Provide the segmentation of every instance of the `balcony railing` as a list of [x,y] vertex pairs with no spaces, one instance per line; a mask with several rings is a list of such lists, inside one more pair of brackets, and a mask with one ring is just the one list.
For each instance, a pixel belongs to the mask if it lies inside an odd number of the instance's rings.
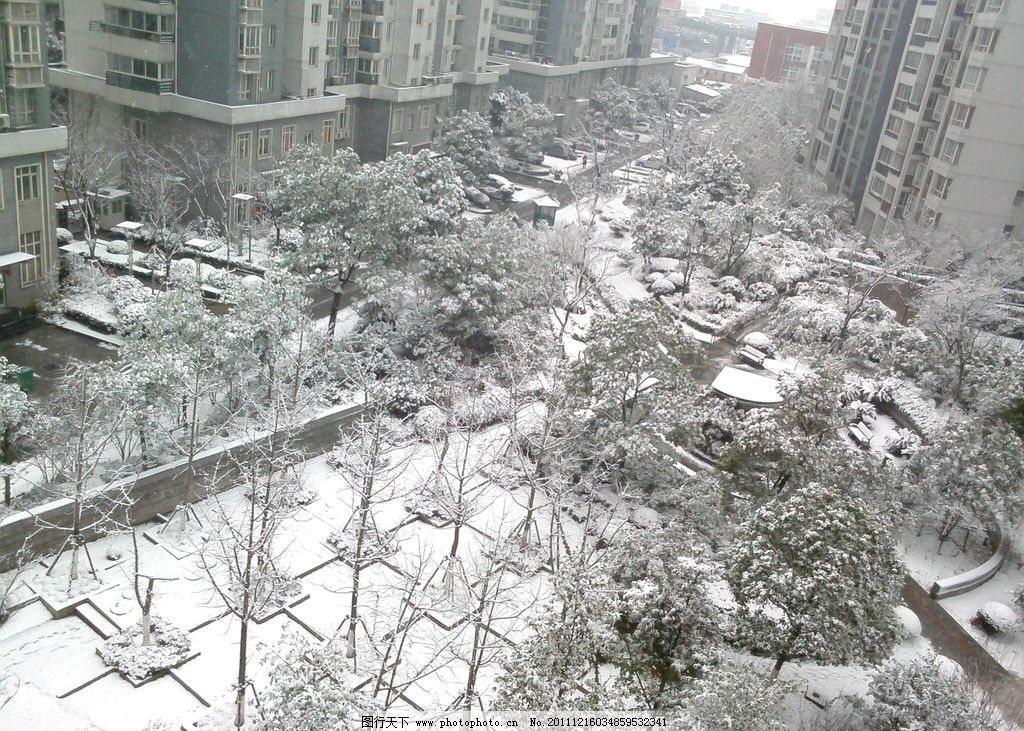
[[377,84],[379,80],[379,74],[359,71],[356,71],[355,78],[356,83]]
[[381,49],[381,38],[364,37],[360,39],[359,46],[359,50],[366,52],[379,53]]
[[128,74],[107,70],[106,75],[106,82],[108,86],[130,89],[136,91],[154,94],[172,93],[173,89],[173,80],[160,80],[138,77]]
[[102,21],[90,21],[89,26],[90,31],[107,33],[130,38],[164,44],[170,44],[175,42],[175,37],[174,33],[149,31],[110,24]]

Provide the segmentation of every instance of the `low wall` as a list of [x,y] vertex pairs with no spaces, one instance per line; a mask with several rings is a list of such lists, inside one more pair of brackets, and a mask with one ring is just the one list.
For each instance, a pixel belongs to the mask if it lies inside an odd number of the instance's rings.
[[[252,454],[273,439],[289,438],[294,441],[289,446],[301,457],[317,456],[335,443],[338,430],[354,421],[363,410],[362,405],[333,407],[306,421],[290,433],[284,431],[235,440],[197,454],[193,460],[192,471],[196,478],[194,488],[196,500],[227,489],[236,483],[238,462],[244,463]],[[111,483],[94,491],[83,506],[82,525],[98,523],[108,511],[112,500],[126,493],[132,502],[126,509],[128,520],[135,525],[151,520],[159,514],[171,512],[184,501],[184,476],[188,467],[188,459],[181,459]],[[14,569],[20,556],[33,557],[55,553],[66,539],[72,522],[74,505],[70,499],[62,498],[9,516],[0,523],[0,572]],[[86,539],[99,538],[103,530],[93,530]]]
[[1009,552],[1010,542],[1002,540],[1001,532],[999,528],[988,529],[989,541],[997,546],[995,552],[987,561],[976,567],[960,574],[935,581],[930,588],[930,594],[935,600],[958,595],[972,590],[984,584],[1000,570]]

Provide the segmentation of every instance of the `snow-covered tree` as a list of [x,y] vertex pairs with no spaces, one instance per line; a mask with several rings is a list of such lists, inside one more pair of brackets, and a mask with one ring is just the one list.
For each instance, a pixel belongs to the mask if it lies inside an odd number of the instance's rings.
[[591,327],[589,345],[581,360],[574,366],[569,385],[570,391],[595,418],[599,431],[593,436],[602,449],[611,448],[617,440],[641,425],[649,425],[656,431],[666,432],[690,395],[697,391],[689,374],[699,361],[699,352],[693,340],[684,333],[667,308],[652,302],[632,302],[623,312],[595,317]]
[[17,429],[23,424],[29,413],[30,406],[27,395],[22,391],[15,380],[18,369],[4,357],[0,355],[0,461],[4,466],[4,492],[3,505],[8,506],[11,502],[11,476],[6,466],[14,461],[14,440]]
[[724,665],[709,670],[702,676],[692,680],[684,690],[682,699],[673,714],[672,727],[681,731],[784,731],[788,727],[782,720],[784,702],[790,689],[783,683],[773,679],[767,679],[751,667],[742,665]]
[[84,234],[90,257],[95,257],[96,235],[96,222],[95,201],[98,190],[116,169],[120,161],[116,146],[101,144],[99,111],[94,97],[70,95],[66,103],[54,108],[54,122],[67,128],[68,143],[54,161],[53,170],[57,185],[63,192],[67,201],[72,201],[84,228]]
[[711,601],[710,588],[717,577],[707,558],[695,555],[688,545],[693,537],[674,534],[670,531],[644,531],[625,534],[616,546],[609,573],[616,595],[613,625],[617,641],[610,646],[613,660],[620,670],[620,681],[625,691],[647,708],[660,709],[672,705],[686,682],[716,662],[722,633],[720,614]]
[[354,671],[358,669],[356,637],[360,624],[360,582],[362,571],[375,562],[388,557],[398,550],[393,532],[378,527],[374,510],[387,503],[401,498],[400,482],[412,455],[403,449],[406,439],[396,423],[377,405],[370,405],[357,423],[342,433],[340,443],[334,448],[330,461],[351,493],[354,511],[346,526],[328,537],[350,568],[352,577],[347,621],[345,654]]
[[423,281],[432,295],[430,299],[437,330],[462,350],[466,360],[471,359],[474,350],[488,350],[500,324],[529,311],[547,299],[540,286],[550,283],[552,278],[543,273],[550,264],[540,253],[540,241],[532,229],[523,228],[511,216],[499,216],[485,224],[472,222],[456,235],[431,239],[423,245]]
[[344,645],[331,639],[323,644],[317,644],[296,635],[287,635],[269,664],[268,685],[260,690],[258,710],[251,720],[251,727],[256,731],[347,731],[359,727],[363,717],[379,715],[381,705],[366,693],[352,690],[358,680],[348,672]]
[[450,158],[462,180],[468,184],[474,184],[484,175],[499,168],[500,162],[489,120],[471,110],[461,110],[456,114],[443,118],[439,131],[432,145],[434,151]]
[[540,152],[553,141],[555,132],[555,119],[553,114],[544,104],[533,102],[528,95],[511,87],[504,87],[491,95],[491,123],[494,130],[494,134],[510,157],[527,159]]
[[574,560],[555,575],[552,597],[540,607],[531,626],[535,633],[506,652],[499,677],[494,707],[498,710],[557,711],[607,708],[607,690],[600,677],[599,660],[611,636],[609,626],[613,618],[611,598],[604,581],[593,565],[580,565]]
[[869,703],[862,710],[865,727],[871,731],[994,731],[1003,727],[982,703],[979,692],[967,679],[963,672],[944,659],[930,654],[923,657],[890,661],[875,672],[868,688]]
[[907,468],[904,479],[910,488],[917,490],[917,505],[938,523],[939,541],[945,541],[957,526],[986,526],[995,521],[1018,521],[1024,506],[1024,494],[1018,476],[1024,473],[1024,442],[1018,434],[1005,426],[990,425],[978,418],[951,425],[913,457]]
[[858,497],[850,495],[845,484],[810,484],[799,486],[757,508],[741,528],[728,554],[727,579],[738,605],[735,615],[737,641],[743,646],[775,660],[772,675],[776,677],[786,661],[807,659],[826,664],[874,664],[888,655],[898,638],[898,623],[894,610],[904,572],[886,521]]

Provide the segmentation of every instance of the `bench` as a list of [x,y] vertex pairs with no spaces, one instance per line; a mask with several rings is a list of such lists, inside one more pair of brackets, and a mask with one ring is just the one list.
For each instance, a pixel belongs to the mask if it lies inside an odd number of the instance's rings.
[[760,350],[750,345],[744,345],[736,352],[740,357],[754,365],[762,367],[768,355]]
[[849,432],[857,444],[862,447],[869,447],[873,436],[871,432],[865,424],[861,421],[854,424],[849,425]]

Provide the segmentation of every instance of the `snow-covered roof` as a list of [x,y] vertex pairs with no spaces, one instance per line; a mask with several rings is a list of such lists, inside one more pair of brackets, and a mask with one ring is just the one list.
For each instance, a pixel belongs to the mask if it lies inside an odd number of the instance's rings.
[[0,267],[5,267],[33,260],[38,256],[21,252],[15,252],[6,254],[0,255]]
[[718,375],[711,385],[712,389],[721,394],[749,404],[770,406],[781,404],[783,400],[778,389],[778,382],[774,379],[743,369],[727,365]]
[[534,202],[537,206],[544,207],[559,208],[561,204],[551,196],[545,195],[534,200]]
[[120,229],[126,231],[134,231],[138,229],[143,227],[143,224],[139,222],[129,221],[123,221],[112,228],[116,229]]
[[721,95],[720,92],[701,84],[692,84],[685,87],[687,89],[703,96],[706,96],[710,98],[715,98]]
[[685,61],[687,64],[694,65],[704,68],[743,76],[746,72],[746,67],[737,65],[721,63],[715,61],[693,57],[687,57]]

